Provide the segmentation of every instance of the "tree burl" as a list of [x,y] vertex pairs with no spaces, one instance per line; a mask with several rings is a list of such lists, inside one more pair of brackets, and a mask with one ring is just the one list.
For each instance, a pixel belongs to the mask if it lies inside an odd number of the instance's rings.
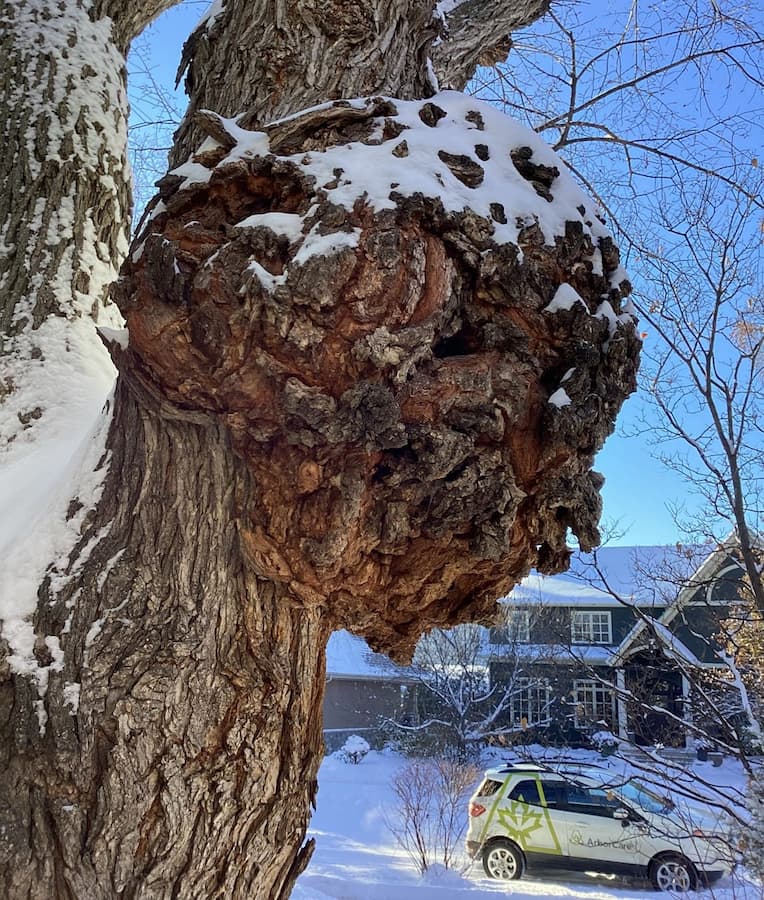
[[258,575],[282,583],[296,604],[325,606],[333,624],[364,636],[374,648],[406,659],[423,629],[486,616],[497,598],[535,567],[550,574],[567,568],[569,529],[586,550],[597,544],[601,478],[591,467],[624,400],[634,390],[640,343],[627,297],[630,287],[613,241],[559,160],[539,139],[490,107],[458,94],[442,93],[428,101],[342,100],[254,130],[205,112],[199,120],[211,136],[191,161],[162,179],[160,197],[113,292],[129,327],[129,347],[110,345],[121,374],[176,408],[209,414],[230,430],[232,445],[253,474],[257,497],[241,510],[238,528],[246,559]]

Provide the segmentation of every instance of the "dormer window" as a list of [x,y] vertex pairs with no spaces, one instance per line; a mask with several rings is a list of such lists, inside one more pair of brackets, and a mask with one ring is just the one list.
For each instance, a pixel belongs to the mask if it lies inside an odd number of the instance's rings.
[[490,643],[497,645],[508,645],[518,643],[528,643],[530,639],[530,619],[528,610],[512,608],[506,611],[503,625],[490,629]]
[[528,610],[519,609],[513,610],[508,619],[508,628],[511,639],[519,643],[528,643],[530,640],[530,619]]
[[600,612],[577,610],[573,612],[571,624],[571,638],[573,644],[593,644],[608,645],[612,643],[612,632],[611,611]]

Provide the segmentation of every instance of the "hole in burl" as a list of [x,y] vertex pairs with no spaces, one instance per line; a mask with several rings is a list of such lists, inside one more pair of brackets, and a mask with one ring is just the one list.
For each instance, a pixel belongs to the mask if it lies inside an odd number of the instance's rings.
[[472,458],[467,458],[461,462],[445,475],[444,482],[448,483],[452,483],[458,480],[461,475],[468,469],[472,462]]
[[390,466],[384,463],[379,463],[375,468],[372,475],[372,483],[381,483],[391,474],[392,470]]
[[310,189],[305,190],[287,176],[270,179],[251,177],[247,179],[246,190],[226,192],[223,199],[228,222],[239,222],[247,217],[269,212],[304,213],[310,204],[312,192]]
[[402,446],[388,449],[381,460],[374,469],[372,476],[372,483],[381,484],[391,477],[395,478],[396,472],[405,471],[416,467],[419,461],[416,453],[409,444]]
[[481,332],[470,326],[464,326],[454,334],[448,337],[444,337],[437,341],[433,348],[433,357],[440,359],[472,355],[482,349],[484,344]]

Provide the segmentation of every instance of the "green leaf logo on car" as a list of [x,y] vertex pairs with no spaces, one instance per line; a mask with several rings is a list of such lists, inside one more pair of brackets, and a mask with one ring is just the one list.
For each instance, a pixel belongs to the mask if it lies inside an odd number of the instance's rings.
[[505,807],[497,810],[497,816],[506,833],[522,846],[529,843],[528,839],[533,833],[542,828],[543,822],[542,812],[520,801],[510,800]]

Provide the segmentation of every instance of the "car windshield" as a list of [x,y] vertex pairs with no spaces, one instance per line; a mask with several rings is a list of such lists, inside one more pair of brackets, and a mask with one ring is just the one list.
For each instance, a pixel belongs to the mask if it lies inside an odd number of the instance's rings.
[[669,797],[660,795],[639,782],[632,779],[618,788],[618,792],[624,799],[633,803],[645,811],[652,813],[665,813],[674,808],[674,804]]

